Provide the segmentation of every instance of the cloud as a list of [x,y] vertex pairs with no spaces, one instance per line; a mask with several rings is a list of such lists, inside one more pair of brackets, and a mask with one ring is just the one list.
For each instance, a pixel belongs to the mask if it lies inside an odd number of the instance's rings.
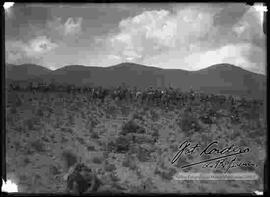
[[27,42],[24,42],[20,40],[11,41],[6,41],[6,57],[8,62],[15,62],[26,59],[35,59],[39,58],[43,55],[55,49],[58,45],[45,36],[39,36]]
[[109,60],[110,59],[116,60],[120,60],[123,59],[119,56],[115,55],[108,55]]
[[242,17],[236,24],[234,24],[232,28],[233,32],[235,32],[237,39],[239,39],[241,41],[251,42],[259,46],[263,46],[266,41],[266,40],[265,36],[263,32],[263,28],[261,18],[261,13],[257,11],[256,10],[254,7],[250,7]]
[[[200,5],[192,5],[175,7],[172,11],[162,9],[160,10],[145,11],[138,15],[124,19],[118,23],[118,32],[108,36],[109,46],[114,55],[120,58],[124,61],[132,61],[148,65],[159,66],[163,68],[178,68],[190,70],[196,70],[204,68],[214,64],[227,62],[251,71],[261,73],[265,73],[265,36],[263,35],[258,13],[254,9],[241,4],[237,4],[237,8],[231,10],[235,5],[205,6]],[[230,14],[237,17],[237,20],[231,20]]]
[[26,51],[28,55],[33,55],[46,53],[52,50],[57,47],[57,44],[52,42],[50,39],[45,36],[40,36],[36,38],[29,41],[29,44],[25,46]]
[[67,35],[73,35],[77,34],[81,32],[81,27],[82,19],[81,17],[76,19],[75,21],[72,17],[69,17],[65,23],[64,26],[64,34]]
[[147,65],[158,66],[164,68],[175,68],[193,71],[205,68],[215,64],[224,63],[229,63],[243,68],[252,72],[264,74],[266,65],[266,54],[265,50],[260,47],[255,46],[250,43],[237,43],[235,44],[227,44],[223,46],[212,49],[198,49],[192,53],[184,52],[182,53],[177,50],[170,51],[154,56],[145,59],[143,63]]
[[237,44],[229,44],[221,47],[214,50],[210,50],[189,55],[189,56],[184,59],[184,63],[189,66],[190,70],[196,70],[200,69],[205,68],[211,65],[221,63],[229,63],[243,68],[250,71],[258,73],[265,73],[265,62],[266,54],[264,50],[259,47],[257,47],[249,43],[239,43]]
[[61,17],[56,17],[52,20],[47,22],[47,26],[50,31],[51,34],[59,38],[64,35],[65,36],[73,36],[78,35],[81,33],[82,29],[81,24],[82,26],[82,17],[76,17],[78,18],[69,17],[63,24]]
[[200,39],[205,37],[209,31],[213,28],[213,12],[198,11],[196,7],[188,7],[185,9],[181,9],[174,13],[167,10],[160,10],[146,11],[136,16],[123,19],[119,24],[119,32],[109,38],[112,48],[116,54],[122,56],[126,59],[141,60],[147,56],[155,55],[167,50],[178,48],[180,49]]
[[117,54],[121,56],[128,61],[142,58],[144,53],[150,54],[161,48],[167,47],[171,47],[173,43],[174,34],[176,33],[175,29],[174,24],[170,23],[169,18],[170,13],[165,10],[158,11],[146,11],[141,14],[134,17],[130,17],[119,22],[119,26],[120,32],[111,37],[110,39],[112,47]]

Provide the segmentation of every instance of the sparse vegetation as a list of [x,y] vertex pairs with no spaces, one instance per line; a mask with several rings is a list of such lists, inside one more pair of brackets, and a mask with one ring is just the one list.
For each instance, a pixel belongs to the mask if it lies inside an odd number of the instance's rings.
[[[20,177],[23,172],[19,166],[24,166],[26,172],[31,172],[37,169],[40,175],[40,185],[33,185],[28,177],[34,177],[36,173],[29,173],[25,179],[29,179],[27,188],[30,192],[33,187],[42,190],[47,185],[47,191],[54,192],[64,191],[65,183],[61,177],[71,166],[82,161],[97,169],[99,177],[106,183],[111,183],[108,187],[112,190],[130,192],[146,192],[153,191],[157,192],[162,190],[160,186],[170,188],[172,192],[179,191],[179,187],[172,185],[172,178],[178,171],[189,172],[197,172],[200,167],[194,168],[193,166],[181,169],[182,166],[196,162],[201,159],[207,159],[211,157],[188,154],[183,154],[175,164],[171,164],[168,160],[172,158],[177,151],[180,143],[187,139],[204,147],[214,140],[219,140],[222,147],[231,142],[241,146],[249,147],[256,152],[256,158],[250,156],[250,161],[258,161],[258,167],[238,167],[240,172],[256,170],[260,175],[260,179],[254,187],[243,182],[237,182],[233,185],[225,183],[224,188],[228,189],[233,188],[235,190],[247,187],[252,189],[262,185],[263,166],[265,155],[262,151],[265,147],[266,126],[262,116],[262,105],[249,103],[239,107],[237,112],[229,102],[221,106],[212,101],[207,103],[202,101],[190,102],[190,98],[181,105],[175,107],[171,104],[159,104],[151,105],[151,101],[141,103],[140,101],[113,100],[107,97],[105,103],[92,99],[88,95],[81,93],[68,94],[64,92],[52,92],[31,94],[27,92],[10,91],[10,98],[17,98],[13,102],[8,99],[9,109],[7,113],[7,146],[8,158],[7,162],[9,171],[17,171]],[[197,191],[208,192],[215,187],[211,181],[204,182],[202,187],[198,186],[199,182],[183,181],[183,192]],[[239,119],[235,123],[231,115],[238,114]],[[22,102],[16,105],[16,100]]]

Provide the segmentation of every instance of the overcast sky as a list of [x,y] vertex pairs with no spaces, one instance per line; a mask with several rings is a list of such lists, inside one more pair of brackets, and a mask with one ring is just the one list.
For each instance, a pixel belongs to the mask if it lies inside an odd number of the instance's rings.
[[66,65],[75,64],[90,66],[100,66],[104,67],[113,65],[123,62],[131,62],[164,68],[175,68],[189,70],[198,70],[219,63],[230,63],[248,70],[259,73],[265,73],[266,59],[266,39],[262,29],[261,15],[255,8],[245,4],[236,4],[228,3],[208,4],[204,3],[196,4],[192,3],[188,4],[181,3],[175,4],[162,3],[156,4],[62,4],[21,4],[17,3],[6,11],[5,19],[6,43],[6,62],[15,64],[32,63],[41,65],[52,69],[56,69]]

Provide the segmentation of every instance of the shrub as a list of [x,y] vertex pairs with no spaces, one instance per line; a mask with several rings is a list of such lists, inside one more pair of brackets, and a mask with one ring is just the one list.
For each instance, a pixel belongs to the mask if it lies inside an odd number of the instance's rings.
[[163,170],[161,171],[157,169],[155,170],[155,174],[157,174],[163,179],[168,180],[172,180],[173,176],[175,175],[177,171],[173,168],[169,168],[168,170]]
[[114,141],[110,141],[107,143],[106,150],[107,151],[112,151],[112,152],[116,151],[116,146]]
[[41,117],[45,114],[44,113],[42,109],[40,107],[37,111],[37,115]]
[[120,180],[116,173],[112,173],[111,172],[110,177],[113,182],[117,182],[120,181]]
[[144,121],[144,120],[143,116],[139,113],[135,113],[133,116],[133,119],[135,119],[139,120]]
[[16,97],[15,106],[17,107],[21,106],[23,102],[22,103],[22,98],[21,100],[18,96]]
[[146,162],[150,160],[151,158],[151,152],[148,150],[144,148],[140,147],[139,150],[138,154],[137,152],[137,157],[139,161],[144,162]]
[[124,116],[128,116],[130,109],[129,111],[129,107],[125,106],[122,106],[121,108],[121,112]]
[[99,139],[99,137],[98,133],[93,131],[91,134],[91,138],[95,139]]
[[10,112],[12,114],[16,114],[17,112],[17,111],[16,107],[11,107]]
[[200,120],[205,124],[212,124],[213,122],[211,118],[212,117],[210,117],[206,115],[202,116],[201,115]]
[[130,145],[130,141],[127,136],[119,136],[116,140],[114,144],[116,151],[117,152],[124,153],[129,151]]
[[26,156],[23,160],[25,166],[29,164],[30,163],[30,159],[27,157]]
[[107,171],[111,172],[115,170],[116,170],[116,168],[114,164],[110,164],[107,162],[105,162],[105,166],[104,167],[105,171]]
[[99,123],[98,119],[95,117],[91,119],[91,124],[92,128],[96,127]]
[[211,108],[212,109],[207,110],[207,115],[211,117],[216,116],[218,115],[216,111],[217,110],[215,110]]
[[130,145],[129,149],[129,153],[132,153],[130,154],[134,153],[138,153],[139,149],[139,145],[135,143],[134,143]]
[[144,128],[138,125],[137,124],[134,120],[131,120],[129,121],[123,125],[121,134],[124,135],[128,134],[129,133],[139,133],[141,134],[146,132]]
[[199,192],[204,193],[208,192],[207,191],[207,187],[200,185],[197,187],[199,188]]
[[55,134],[52,133],[50,136],[53,141],[55,138]]
[[138,167],[136,165],[135,158],[131,155],[126,155],[126,156],[123,161],[122,165],[125,167],[132,169],[130,170],[134,170]]
[[15,140],[14,145],[16,151],[20,150],[22,146],[20,144],[17,140],[16,142]]
[[34,121],[31,119],[27,119],[25,122],[25,124],[29,130],[34,130]]
[[34,151],[32,149],[27,147],[27,148],[24,149],[24,153],[27,155],[30,155],[34,153]]
[[30,144],[32,148],[38,152],[45,152],[46,151],[44,143],[43,144],[40,140],[36,140],[36,141],[31,142],[31,144]]
[[159,135],[159,130],[157,129],[156,128],[152,134],[152,137],[156,139],[158,139]]
[[234,114],[230,116],[231,122],[233,124],[238,124],[242,121],[241,120],[238,114]]
[[112,105],[108,106],[108,108],[106,110],[106,111],[108,114],[112,114],[112,115],[116,113],[117,111],[117,110],[116,106],[113,106]]
[[50,166],[50,170],[51,174],[56,175],[61,173],[59,169],[58,168],[54,166]]
[[141,188],[142,186],[141,191],[144,190],[145,191],[149,191],[147,192],[154,190],[152,189],[156,189],[156,187],[153,183],[152,179],[149,177],[148,178],[142,181]]
[[158,120],[159,118],[159,116],[157,112],[153,110],[150,110],[151,117],[154,122]]
[[71,151],[65,150],[62,154],[63,157],[66,164],[67,168],[69,168],[74,165],[77,161],[77,159],[76,155],[74,155]]
[[80,144],[85,144],[85,143],[84,139],[80,137],[76,137]]
[[110,152],[106,150],[104,151],[103,152],[103,158],[105,159],[109,157],[109,154]]
[[150,135],[144,134],[136,134],[133,136],[130,135],[130,139],[131,137],[133,141],[134,138],[134,142],[140,144],[148,143],[153,144],[155,142],[155,138]]
[[201,128],[199,124],[197,119],[190,113],[184,113],[183,117],[182,118],[178,123],[178,124],[183,131],[186,132],[191,131],[189,130],[199,131]]
[[102,159],[98,157],[94,157],[92,161],[94,162],[92,163],[101,164],[102,163]]
[[88,146],[87,149],[89,151],[95,151],[95,146]]
[[68,140],[64,137],[61,138],[61,143],[63,144],[67,142]]
[[69,133],[73,133],[73,129],[71,128],[63,128],[62,126],[61,131]]
[[68,121],[66,121],[70,124],[68,125],[72,125],[76,122],[75,121],[74,119],[75,119],[73,115],[70,114],[68,117]]

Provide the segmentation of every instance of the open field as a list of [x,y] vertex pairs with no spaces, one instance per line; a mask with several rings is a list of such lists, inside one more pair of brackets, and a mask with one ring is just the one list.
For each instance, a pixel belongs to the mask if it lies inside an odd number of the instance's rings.
[[[189,101],[184,105],[178,106],[174,105],[167,107],[125,100],[121,101],[108,98],[102,103],[98,100],[90,100],[87,94],[80,93],[72,94],[61,92],[27,92],[8,91],[6,102],[6,150],[7,174],[15,179],[20,192],[39,193],[45,192],[47,193],[64,192],[66,187],[64,176],[67,172],[69,167],[80,161],[84,163],[95,171],[107,190],[118,192],[137,193],[159,192],[180,193],[201,192],[226,193],[251,192],[255,190],[263,190],[263,170],[265,157],[266,129],[266,121],[263,116],[263,104],[248,102],[244,105],[238,104],[233,105],[229,102],[225,102],[221,105],[209,102],[202,102],[198,100]],[[208,158],[200,158],[200,155],[184,155],[176,163],[171,164],[172,157],[177,153],[178,147],[185,140],[205,146],[213,141],[218,141],[221,147],[232,144],[249,148],[250,152],[242,156],[243,160],[255,162],[256,168],[242,166],[231,170],[237,172],[254,171],[259,175],[259,179],[254,181],[180,181],[173,180],[173,176],[178,172],[219,172],[223,169],[203,169],[201,164],[184,169],[180,167]]]

